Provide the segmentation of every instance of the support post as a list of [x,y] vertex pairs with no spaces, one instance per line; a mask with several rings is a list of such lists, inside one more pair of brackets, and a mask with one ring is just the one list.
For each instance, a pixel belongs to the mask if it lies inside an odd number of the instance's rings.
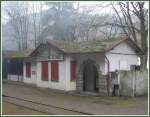
[[110,63],[107,57],[105,56],[107,55],[104,55],[107,61],[107,76],[108,74],[107,83],[107,91],[109,97],[110,95]]

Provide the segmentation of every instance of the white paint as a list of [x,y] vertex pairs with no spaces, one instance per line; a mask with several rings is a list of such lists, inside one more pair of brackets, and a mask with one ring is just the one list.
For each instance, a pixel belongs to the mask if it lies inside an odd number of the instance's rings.
[[66,90],[76,90],[76,80],[71,81],[71,72],[70,71],[71,67],[70,69],[72,58],[68,56],[66,56],[66,63],[65,61],[66,67]]
[[141,59],[142,58],[138,57],[138,65],[141,65]]
[[49,60],[48,65],[48,81],[43,81],[41,78],[41,61],[37,61],[36,64],[31,63],[31,74],[33,70],[34,71],[38,74],[34,75],[32,73],[31,78],[26,78],[26,73],[25,64],[24,62],[23,69],[24,82],[29,83],[35,84],[40,87],[42,87],[54,89],[63,90],[67,91],[76,90],[76,81],[71,81],[70,72],[70,63],[74,58],[76,61],[78,66],[88,59],[93,60],[98,64],[99,64],[99,70],[103,73],[101,74],[106,75],[108,70],[107,64],[108,65],[106,58],[105,59],[105,54],[108,59],[109,59],[110,65],[110,70],[111,72],[117,70],[130,70],[130,65],[137,65],[138,63],[138,56],[136,55],[130,55],[112,54],[115,53],[121,53],[132,54],[136,54],[136,53],[127,43],[123,43],[119,45],[112,50],[106,53],[107,54],[101,53],[92,53],[71,55],[71,56],[66,55],[64,59],[64,61],[59,61],[59,80],[57,81],[51,81],[51,63]]
[[[134,48],[132,48],[126,43],[122,43],[116,47],[112,50],[106,53],[106,57],[109,59],[110,65],[110,72],[114,72],[116,70],[130,70],[130,66],[133,65],[138,65],[138,57],[136,54],[135,56],[136,52],[132,49]],[[112,54],[114,53],[124,53],[129,54],[133,54],[135,55],[128,55],[116,54]],[[105,72],[106,70],[105,75],[107,72],[107,60],[105,63]]]
[[72,90],[76,90],[76,81],[71,81],[70,74],[70,59],[71,61],[70,57],[67,56],[64,61],[60,61],[58,62],[59,66],[59,80],[57,81],[51,81],[51,63],[49,60],[48,65],[48,81],[43,81],[41,77],[41,61],[38,61],[36,64],[36,65],[32,63],[31,66],[31,72],[32,74],[32,71],[36,71],[37,74],[35,75],[31,74],[31,77],[32,78],[26,78],[26,67],[24,63],[24,82],[29,83],[35,84],[39,87],[43,87],[47,88],[56,89],[68,91]]
[[128,69],[128,64],[126,60],[119,60],[119,69],[124,70]]
[[26,63],[24,63],[23,66],[23,82],[32,84],[36,84],[36,76],[32,74],[32,71],[36,71],[36,63],[31,63],[31,77],[26,77]]
[[8,80],[15,81],[20,81],[21,83],[23,76],[19,75],[20,76],[12,74],[8,74],[7,78],[8,76]]
[[[49,82],[50,78],[48,76],[48,81],[43,81],[41,76],[42,76],[41,72],[42,74],[41,69],[41,64],[42,66],[41,62],[37,62],[37,76],[36,85],[40,87],[43,87],[48,88],[49,86]],[[49,69],[49,72],[48,73],[51,71]],[[48,75],[49,75],[50,74],[48,74]]]
[[48,65],[48,72],[49,70],[48,75],[48,81],[43,81],[41,78],[41,62],[38,62],[38,66],[37,69],[38,67],[37,72],[38,72],[37,79],[37,86],[42,87],[50,88],[53,89],[66,90],[66,85],[65,87],[66,83],[65,84],[66,81],[66,77],[64,76],[66,76],[65,72],[66,74],[65,69],[66,71],[65,66],[65,62],[61,62],[57,63],[59,64],[59,69],[58,67],[59,71],[58,73],[59,77],[58,81],[51,81],[51,63],[49,60]]

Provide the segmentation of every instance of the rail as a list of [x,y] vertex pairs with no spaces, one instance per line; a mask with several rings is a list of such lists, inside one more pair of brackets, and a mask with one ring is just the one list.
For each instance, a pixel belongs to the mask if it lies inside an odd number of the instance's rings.
[[[62,110],[68,111],[76,113],[80,115],[80,114],[87,115],[93,115],[93,114],[85,112],[77,111],[79,110],[68,109],[61,107],[56,106],[48,104],[44,104],[39,102],[36,102],[32,100],[28,100],[16,97],[6,95],[2,95],[3,98],[7,98],[8,99],[9,98],[18,100],[26,102],[30,102],[31,103],[40,105],[48,107],[55,108]],[[35,111],[41,112],[47,114],[51,114],[53,113],[49,113],[39,110],[24,106],[21,107],[23,107],[31,109]],[[18,106],[22,106],[20,105],[14,104],[14,103],[9,101],[3,100],[6,102],[11,103]]]

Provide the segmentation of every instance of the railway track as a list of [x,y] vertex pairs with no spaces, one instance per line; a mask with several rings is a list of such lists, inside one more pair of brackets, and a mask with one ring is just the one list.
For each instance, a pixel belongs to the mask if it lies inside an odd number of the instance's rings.
[[[53,114],[49,112],[49,113],[41,111],[41,110],[31,108],[31,107],[24,106],[19,104],[17,104],[13,102],[8,101],[4,101],[2,102],[6,102],[6,103],[14,105],[20,108],[24,107],[22,108],[26,109],[37,112],[43,113],[43,115],[53,115]],[[5,115],[9,114],[5,112],[4,115]],[[31,115],[29,113],[26,113],[27,116],[28,114]],[[14,113],[13,112],[13,114],[14,114]],[[16,115],[17,115],[17,114],[16,113]]]
[[40,103],[41,102],[36,102],[32,100],[28,100],[16,97],[6,95],[2,95],[3,98],[1,99],[5,102],[13,104],[17,106],[18,106],[30,109],[38,112],[45,113],[47,115],[93,115],[90,113],[88,113],[75,110],[71,109],[67,109],[62,107],[55,106],[55,105]]

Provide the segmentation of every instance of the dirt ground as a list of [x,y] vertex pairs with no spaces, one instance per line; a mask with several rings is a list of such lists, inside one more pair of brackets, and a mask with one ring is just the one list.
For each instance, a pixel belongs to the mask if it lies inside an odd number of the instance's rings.
[[[2,93],[5,95],[7,95],[25,99],[29,100],[33,100],[44,104],[49,104],[61,107],[68,109],[72,109],[75,110],[89,113],[97,115],[147,115],[148,111],[148,99],[146,96],[144,97],[129,98],[125,97],[110,97],[82,96],[73,95],[57,92],[52,90],[39,88],[24,84],[19,84],[7,82],[6,84],[6,82],[2,84]],[[7,106],[8,108],[7,104],[3,103],[3,114],[13,114],[13,112],[7,111],[6,112],[6,108],[8,111],[9,109],[5,107]],[[29,111],[25,111],[27,112],[25,113],[29,113]],[[22,112],[23,115],[25,112]],[[10,105],[9,108],[11,108]]]
[[45,113],[34,111],[35,110],[28,109],[24,107],[16,106],[16,105],[5,102],[4,101],[2,106],[3,108],[3,114],[6,115],[28,115],[26,114],[33,115],[44,115]]

